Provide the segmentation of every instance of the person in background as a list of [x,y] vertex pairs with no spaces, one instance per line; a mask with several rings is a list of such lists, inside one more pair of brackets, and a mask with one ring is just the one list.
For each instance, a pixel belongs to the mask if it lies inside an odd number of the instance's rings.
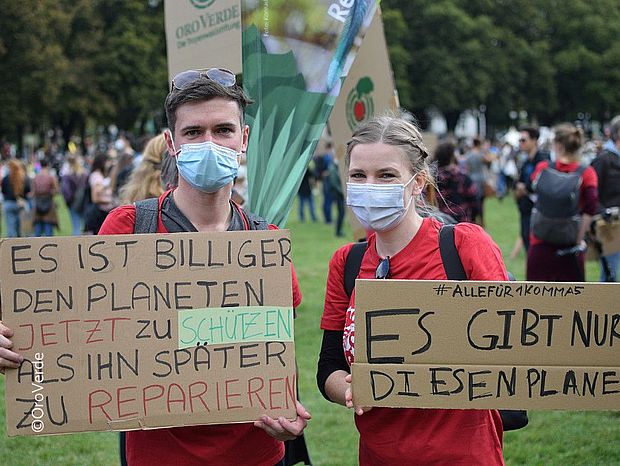
[[2,179],[2,193],[4,200],[3,205],[7,228],[7,237],[21,237],[21,231],[20,212],[25,209],[30,209],[30,205],[26,198],[30,192],[30,181],[26,173],[23,163],[16,159],[12,158],[7,161],[7,173]]
[[104,153],[100,153],[96,155],[92,165],[88,181],[90,189],[90,203],[85,212],[84,225],[84,233],[89,234],[97,234],[107,215],[115,206],[111,185],[111,181],[108,176],[109,168],[109,162],[108,155]]
[[134,168],[134,153],[124,152],[117,157],[117,160],[110,173],[111,186],[114,197],[118,198],[120,191],[127,182]]
[[70,214],[72,229],[72,235],[81,235],[84,221],[84,210],[88,186],[88,175],[83,165],[81,156],[72,154],[67,157],[66,170],[61,178],[61,191]]
[[518,181],[515,186],[514,194],[518,207],[520,215],[520,228],[522,244],[526,251],[528,250],[530,237],[530,224],[531,214],[534,203],[531,182],[531,176],[537,164],[545,160],[549,160],[549,154],[538,149],[538,140],[540,133],[537,128],[529,127],[525,127],[520,129],[519,150],[527,157],[520,169]]
[[[584,263],[586,254],[582,251],[564,255],[558,255],[558,250],[569,248],[574,245],[557,245],[544,242],[531,233],[526,268],[526,279],[533,281],[549,281],[572,282],[584,281],[585,277]],[[555,130],[553,146],[556,157],[555,168],[559,171],[567,173],[575,172],[580,166],[579,150],[583,143],[583,131],[571,124],[566,123],[558,126]],[[582,214],[580,230],[575,244],[581,244],[585,250],[584,236],[598,207],[597,175],[592,167],[588,167],[582,172],[579,193],[579,207]],[[551,162],[542,160],[536,167],[531,176],[532,183],[541,172],[550,166]]]
[[[389,465],[425,465],[429,464],[494,466],[503,465],[502,446],[503,425],[498,410],[465,410],[397,408],[366,408],[353,405],[350,369],[355,357],[355,289],[349,297],[344,286],[345,261],[354,244],[347,244],[336,251],[330,260],[321,327],[324,332],[317,373],[318,386],[326,399],[353,409],[359,434],[359,462],[360,466]],[[439,233],[442,223],[433,217],[422,218],[418,210],[423,207],[422,193],[430,178],[427,150],[416,126],[397,116],[380,116],[373,119],[356,130],[347,146],[346,163],[348,176],[347,202],[362,225],[371,231],[358,275],[362,279],[426,279],[445,280],[446,276],[439,248]],[[463,266],[470,280],[507,280],[507,274],[498,247],[480,226],[470,223],[460,223],[455,226],[455,243]]]
[[298,192],[298,204],[299,220],[304,223],[305,219],[305,206],[308,206],[309,211],[312,222],[316,222],[317,220],[315,211],[315,207],[313,189],[315,183],[314,168],[314,162],[312,159],[308,167],[307,167],[301,182]]
[[[592,162],[592,166],[596,172],[598,177],[598,191],[601,210],[603,210],[614,207],[620,207],[620,114],[613,118],[609,127],[609,139],[603,144],[603,149]],[[604,257],[613,278],[617,280],[620,261],[620,252],[618,252]],[[601,258],[601,272],[600,281],[606,281],[608,276]]]
[[334,156],[331,142],[327,142],[325,146],[325,152],[315,157],[316,180],[320,180],[322,186],[323,202],[322,208],[324,217],[324,222],[329,225],[332,221],[332,205],[333,201],[331,197],[331,194],[327,180],[328,172],[330,166],[333,162]]
[[473,221],[479,197],[478,192],[478,185],[474,183],[464,170],[460,169],[457,163],[455,154],[456,148],[454,144],[450,142],[444,142],[437,147],[435,153],[435,159],[438,165],[437,178],[437,186],[439,193],[437,197],[437,202],[439,210],[451,216],[458,222],[464,221],[469,222]]
[[54,199],[55,194],[59,193],[59,186],[56,176],[50,173],[48,160],[44,157],[40,162],[40,170],[33,180],[34,210],[33,224],[35,236],[53,236],[53,228],[58,226],[58,219],[57,208]]
[[341,237],[344,236],[342,230],[345,213],[344,195],[343,193],[342,184],[339,171],[339,165],[338,161],[335,157],[328,169],[328,172],[326,181],[329,187],[332,201],[336,206],[337,210],[336,226],[335,231],[337,237]]
[[140,164],[134,169],[125,185],[121,188],[119,196],[121,204],[128,204],[137,201],[161,195],[164,191],[161,180],[161,168],[163,156],[166,151],[166,144],[163,132],[150,140],[145,147]]

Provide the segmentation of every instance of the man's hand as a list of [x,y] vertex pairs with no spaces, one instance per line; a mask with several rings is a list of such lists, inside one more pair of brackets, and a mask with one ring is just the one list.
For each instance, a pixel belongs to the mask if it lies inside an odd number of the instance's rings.
[[0,320],[0,373],[4,373],[6,367],[15,368],[19,367],[23,360],[23,356],[12,351],[13,344],[11,338],[14,334],[12,330],[5,326]]
[[526,186],[523,182],[517,182],[514,189],[514,195],[516,199],[518,199],[526,195],[527,195],[527,191]]
[[311,417],[310,413],[306,410],[300,402],[296,401],[297,418],[291,422],[283,417],[279,417],[277,420],[265,415],[260,416],[259,420],[255,421],[254,425],[264,430],[272,437],[282,441],[292,440],[301,435],[307,424],[307,422]]
[[[352,396],[352,391],[350,386],[346,389],[345,396],[345,403],[346,407],[350,409],[354,409],[356,415],[361,415],[366,412],[370,411],[373,407],[366,407],[354,406]],[[350,384],[352,380],[352,376],[353,375],[349,374],[345,377],[345,381]]]

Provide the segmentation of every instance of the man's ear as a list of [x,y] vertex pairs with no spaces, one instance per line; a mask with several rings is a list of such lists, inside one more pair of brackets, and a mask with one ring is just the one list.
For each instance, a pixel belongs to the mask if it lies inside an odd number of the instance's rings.
[[249,127],[248,125],[244,125],[242,139],[242,143],[241,152],[245,153],[247,151],[247,147],[249,138]]
[[164,131],[164,136],[167,148],[168,154],[171,156],[176,157],[176,150],[173,139],[172,135],[171,130],[167,129],[169,130]]

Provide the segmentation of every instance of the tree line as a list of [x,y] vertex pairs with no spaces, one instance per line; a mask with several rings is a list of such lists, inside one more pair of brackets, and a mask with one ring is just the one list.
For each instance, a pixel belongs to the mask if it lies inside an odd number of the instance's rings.
[[[433,106],[447,116],[449,127],[453,128],[462,109],[485,107],[488,121],[497,127],[510,124],[510,111],[528,111],[528,119],[544,124],[576,119],[579,113],[591,115],[592,119],[606,120],[620,111],[620,2],[614,0],[383,0],[381,4],[388,45],[401,105],[418,116],[424,124],[426,110]],[[138,131],[150,119],[163,123],[163,100],[167,91],[167,76],[163,2],[140,0],[0,0],[0,72],[4,85],[0,87],[0,140],[19,141],[24,133],[60,127],[65,135],[85,134],[87,128],[113,123],[122,129]]]

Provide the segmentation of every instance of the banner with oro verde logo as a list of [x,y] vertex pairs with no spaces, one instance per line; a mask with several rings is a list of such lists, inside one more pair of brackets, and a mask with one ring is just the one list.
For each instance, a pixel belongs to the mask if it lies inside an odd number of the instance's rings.
[[240,0],[165,0],[165,22],[167,46],[168,68],[170,80],[179,72],[189,69],[198,69],[214,67],[221,67],[229,69],[236,73],[241,73],[241,9]]

